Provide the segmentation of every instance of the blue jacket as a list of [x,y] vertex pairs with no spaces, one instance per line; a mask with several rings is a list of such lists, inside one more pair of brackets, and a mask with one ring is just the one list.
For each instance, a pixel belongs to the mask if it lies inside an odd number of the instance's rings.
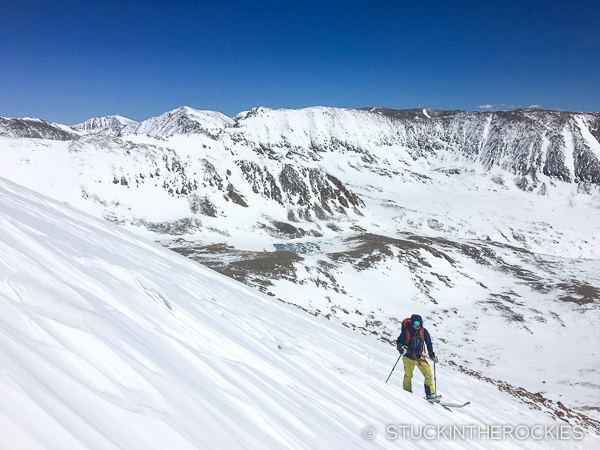
[[[408,345],[408,350],[405,356],[410,359],[414,360],[418,359],[415,356],[422,352],[424,345],[426,346],[428,355],[434,354],[430,334],[424,327],[423,329],[424,343],[420,336],[420,330],[416,330],[410,325],[403,329],[397,341],[397,348],[400,353],[403,345]],[[415,339],[411,338],[415,337]]]

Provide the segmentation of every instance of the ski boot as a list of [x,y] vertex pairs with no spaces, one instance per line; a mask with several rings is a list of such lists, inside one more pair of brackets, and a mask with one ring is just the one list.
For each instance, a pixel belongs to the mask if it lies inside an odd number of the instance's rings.
[[427,394],[425,398],[428,401],[434,403],[439,403],[442,396],[437,394]]

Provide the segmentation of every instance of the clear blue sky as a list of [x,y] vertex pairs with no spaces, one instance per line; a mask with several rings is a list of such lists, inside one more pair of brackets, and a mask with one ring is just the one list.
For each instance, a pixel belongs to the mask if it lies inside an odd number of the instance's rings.
[[579,1],[484,1],[371,0],[269,1],[152,1],[134,0],[112,1],[56,1],[0,0],[0,117],[32,116],[70,125],[97,116],[119,114],[140,121],[183,105],[218,111],[230,116],[252,107],[295,108],[320,105],[353,108],[368,106],[477,110],[481,107],[503,109],[537,104],[549,109],[600,111],[600,0]]

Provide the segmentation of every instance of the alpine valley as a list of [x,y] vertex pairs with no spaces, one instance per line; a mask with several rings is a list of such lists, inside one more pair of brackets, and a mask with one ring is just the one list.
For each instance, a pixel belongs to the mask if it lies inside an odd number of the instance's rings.
[[[389,343],[390,370],[398,355],[394,346],[402,318],[422,314],[442,367],[482,379],[531,406],[574,424],[585,424],[600,433],[600,142],[600,114],[528,109],[487,112],[440,111],[431,109],[393,110],[382,108],[345,109],[318,107],[295,110],[250,109],[231,118],[217,112],[195,110],[185,106],[139,123],[120,116],[95,118],[71,127],[34,118],[0,119],[0,176],[151,240],[268,295],[373,339]],[[418,372],[412,382],[421,390]]]

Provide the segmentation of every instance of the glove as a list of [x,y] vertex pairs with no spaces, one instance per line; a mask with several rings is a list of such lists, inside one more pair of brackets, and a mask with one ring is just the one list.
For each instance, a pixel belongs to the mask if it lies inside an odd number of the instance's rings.
[[406,353],[408,349],[408,347],[406,345],[402,345],[404,346],[398,348],[398,349],[401,354],[401,356],[404,356]]
[[431,352],[430,355],[429,355],[432,360],[436,363],[438,363],[438,360],[434,352]]

